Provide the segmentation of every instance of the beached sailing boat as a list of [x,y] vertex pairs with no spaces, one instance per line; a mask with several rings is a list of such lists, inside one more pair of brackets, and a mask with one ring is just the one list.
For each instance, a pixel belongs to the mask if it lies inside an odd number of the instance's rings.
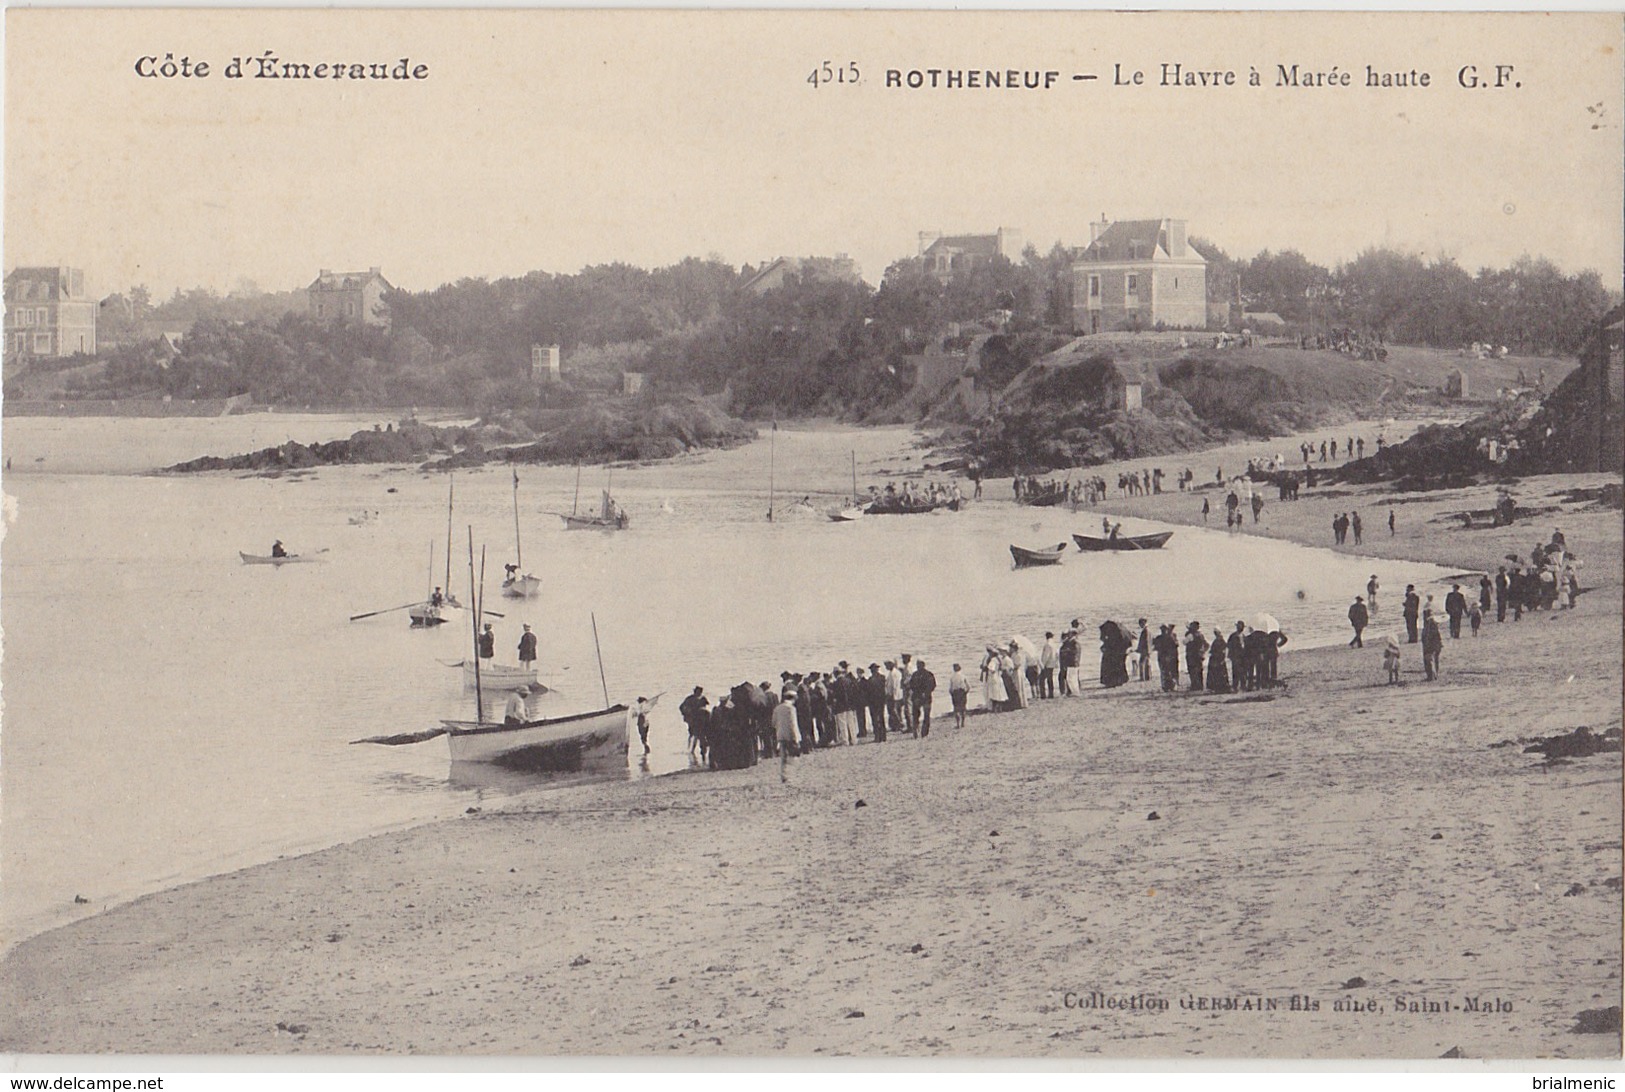
[[[482,581],[475,583],[472,534],[469,528],[469,561],[471,596],[471,625],[475,654],[472,665],[476,681],[476,720],[443,720],[439,728],[355,740],[351,743],[370,743],[394,746],[428,741],[439,736],[448,736],[451,763],[479,762],[525,771],[575,771],[600,766],[608,770],[624,767],[628,748],[630,717],[626,704],[610,704],[605,684],[605,708],[558,717],[527,720],[517,724],[487,721],[483,698],[488,681],[477,654],[482,615]],[[604,680],[600,651],[599,658],[601,684]],[[594,618],[595,649],[597,645],[596,622]]]
[[506,566],[507,575],[502,585],[502,595],[511,598],[527,598],[534,597],[540,589],[541,582],[539,578],[523,571],[522,551],[518,502],[517,494],[519,482],[516,469],[513,474],[513,487],[516,551],[516,565]]
[[[476,696],[476,720],[442,720],[453,762],[491,763],[514,769],[545,771],[577,771],[594,764],[625,762],[629,737],[629,710],[625,704],[609,704],[606,684],[604,690],[605,708],[561,717],[527,720],[519,724],[487,722],[484,707],[484,688],[487,682],[477,654],[482,596],[474,582],[472,529],[469,542],[471,597],[474,604],[473,634],[476,653],[473,666]],[[595,649],[597,645],[596,622],[594,618]],[[600,652],[600,676],[604,679]]]

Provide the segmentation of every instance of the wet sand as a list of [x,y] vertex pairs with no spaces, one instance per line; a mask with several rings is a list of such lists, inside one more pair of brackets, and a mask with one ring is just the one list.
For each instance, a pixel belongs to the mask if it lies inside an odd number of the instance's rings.
[[[1285,688],[1263,700],[1127,688],[974,719],[960,732],[940,717],[931,735],[796,759],[785,787],[772,766],[542,793],[510,808],[378,837],[165,891],[22,943],[0,965],[0,1049],[8,1052],[205,1054],[954,1055],[1132,1058],[1371,1057],[1618,1057],[1619,1035],[1574,1033],[1579,1013],[1621,1004],[1621,770],[1617,752],[1551,765],[1505,741],[1620,724],[1620,513],[1566,510],[1505,531],[1457,531],[1438,516],[1487,504],[1480,496],[1393,496],[1400,534],[1367,534],[1369,553],[1479,569],[1562,528],[1587,567],[1578,611],[1533,614],[1445,644],[1442,681],[1423,683],[1418,646],[1406,646],[1402,686],[1385,686],[1378,648],[1284,651]],[[1259,532],[1320,544],[1340,503],[1375,505],[1361,495],[1269,504]],[[1177,493],[1107,507],[1157,519],[1199,518],[1199,500]],[[1517,494],[1545,505],[1570,479],[1533,479]]]

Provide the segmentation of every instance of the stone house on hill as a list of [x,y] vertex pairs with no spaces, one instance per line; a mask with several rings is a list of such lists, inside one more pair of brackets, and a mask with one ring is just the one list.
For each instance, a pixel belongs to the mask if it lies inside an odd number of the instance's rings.
[[1185,221],[1169,219],[1108,222],[1103,220],[1091,226],[1092,242],[1074,262],[1074,327],[1085,332],[1162,327],[1205,328],[1208,320],[1205,259],[1188,243]]
[[1013,262],[1019,261],[1022,245],[1020,231],[999,227],[994,234],[976,235],[945,235],[940,233],[924,232],[919,233],[919,255],[924,263],[925,271],[946,285],[958,275],[1000,256]]
[[97,351],[96,336],[97,302],[85,294],[83,270],[67,267],[18,267],[4,278],[4,353],[8,362],[31,358],[61,358],[80,354],[91,355]]
[[381,274],[380,267],[373,267],[365,272],[336,273],[324,269],[307,289],[309,314],[319,321],[353,323],[389,328],[390,320],[383,296],[394,288]]

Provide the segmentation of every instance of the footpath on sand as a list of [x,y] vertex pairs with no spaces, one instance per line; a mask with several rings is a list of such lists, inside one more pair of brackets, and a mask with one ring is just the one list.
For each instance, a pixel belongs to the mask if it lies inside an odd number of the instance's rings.
[[[1620,519],[1564,505],[1558,524],[1587,563],[1579,609],[1486,626],[1482,637],[1446,641],[1440,682],[1423,683],[1419,651],[1407,645],[1401,686],[1385,686],[1379,648],[1285,651],[1286,690],[1260,695],[1160,694],[1149,684],[936,727],[930,738],[828,751],[794,762],[784,787],[774,766],[540,793],[516,805],[259,866],[148,897],[22,943],[0,965],[0,1050],[23,1053],[972,1055],[1110,1057],[1615,1057],[1619,1056],[1621,808],[1619,752],[1552,758],[1524,747],[1583,726],[1598,736],[1620,727]],[[1461,499],[1401,496],[1393,555],[1476,569],[1551,534],[1544,522],[1479,533],[1434,520]],[[1338,496],[1267,506],[1268,533],[1325,542]],[[1178,493],[1109,508],[1164,520],[1200,501]],[[1561,483],[1526,482],[1531,498]]]

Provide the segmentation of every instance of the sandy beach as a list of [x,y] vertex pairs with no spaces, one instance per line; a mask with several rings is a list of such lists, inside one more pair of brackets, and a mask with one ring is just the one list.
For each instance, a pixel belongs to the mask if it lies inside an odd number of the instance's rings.
[[[1285,689],[1262,695],[1159,694],[1148,684],[973,718],[962,732],[940,717],[931,736],[819,753],[793,762],[787,787],[771,766],[538,793],[514,805],[235,872],[142,899],[21,943],[0,966],[0,1050],[13,1053],[549,1055],[1047,1056],[1093,1058],[1435,1057],[1618,1058],[1619,1032],[1577,1032],[1582,1013],[1621,1004],[1621,773],[1618,753],[1547,763],[1515,741],[1620,725],[1621,530],[1619,512],[1560,497],[1603,476],[1529,479],[1516,491],[1521,504],[1555,509],[1509,529],[1463,530],[1450,513],[1489,506],[1493,488],[1408,496],[1377,487],[1268,504],[1256,532],[1322,545],[1335,512],[1358,506],[1369,528],[1361,552],[1479,570],[1562,529],[1585,564],[1579,608],[1486,625],[1481,637],[1446,641],[1440,682],[1424,683],[1418,646],[1405,646],[1403,685],[1385,686],[1379,647],[1284,651]],[[1200,523],[1200,500],[1179,492],[1102,507],[1158,520]],[[1395,628],[1398,588],[1372,626]]]

